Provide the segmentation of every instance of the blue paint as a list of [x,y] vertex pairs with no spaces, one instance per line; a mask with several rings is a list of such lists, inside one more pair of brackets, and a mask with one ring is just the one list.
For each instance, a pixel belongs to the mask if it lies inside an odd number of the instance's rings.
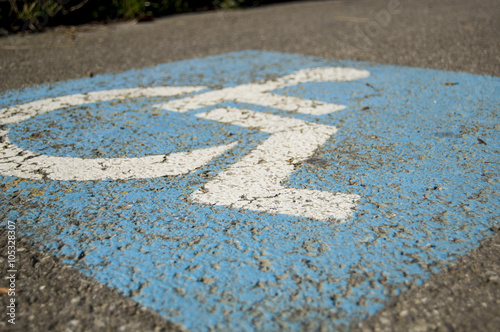
[[[192,330],[206,331],[210,326],[230,330],[255,329],[259,330],[302,329],[323,325],[331,330],[371,314],[382,307],[382,300],[405,289],[410,283],[418,284],[460,255],[477,246],[498,222],[499,78],[459,73],[352,62],[335,62],[318,58],[259,51],[248,51],[160,65],[155,67],[52,84],[1,93],[1,107],[68,94],[140,86],[189,85],[213,88],[232,86],[284,75],[304,68],[339,65],[369,70],[372,76],[358,81],[333,83],[308,83],[276,91],[285,94],[347,105],[347,110],[321,116],[293,114],[259,106],[227,102],[221,105],[242,107],[337,126],[340,130],[313,155],[322,161],[305,163],[288,179],[287,186],[357,194],[361,196],[354,219],[340,225],[293,217],[187,203],[187,196],[267,138],[265,133],[194,118],[194,114],[212,109],[216,106],[180,114],[152,109],[158,98],[138,99],[122,104],[97,103],[44,114],[10,126],[10,140],[23,148],[51,155],[81,157],[132,157],[182,151],[237,141],[238,145],[201,169],[186,176],[124,181],[99,181],[77,182],[23,180],[0,176],[2,223],[15,219],[22,234],[27,235],[43,250],[49,250],[67,263]],[[77,259],[83,250],[85,259]]]
[[[10,135],[16,138],[16,144],[25,149],[30,149],[43,154],[57,156],[67,156],[85,158],[95,158],[97,154],[104,158],[119,157],[140,157],[150,155],[164,154],[181,151],[189,151],[195,148],[213,146],[230,143],[234,133],[242,131],[240,127],[223,125],[214,122],[196,118],[189,114],[182,114],[170,112],[159,112],[144,100],[136,100],[113,106],[113,102],[102,102],[90,106],[76,107],[50,112],[27,120],[12,127]],[[34,147],[30,138],[34,133],[41,134]],[[204,127],[205,131],[199,132],[199,125]]]

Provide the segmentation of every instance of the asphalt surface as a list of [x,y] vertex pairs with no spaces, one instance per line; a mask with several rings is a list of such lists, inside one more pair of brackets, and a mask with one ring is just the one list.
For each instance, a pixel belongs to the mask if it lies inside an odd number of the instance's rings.
[[[0,90],[18,89],[39,84],[84,77],[240,50],[253,49],[312,55],[330,59],[356,60],[500,76],[500,21],[500,2],[494,0],[480,1],[373,1],[302,2],[283,4],[245,10],[188,14],[158,19],[151,23],[136,24],[132,22],[106,25],[91,25],[55,28],[40,34],[8,36],[0,39]],[[18,239],[20,272],[17,280],[19,308],[16,329],[32,331],[59,330],[79,331],[102,330],[147,331],[181,329],[150,310],[142,308],[128,298],[65,266],[57,259],[34,248],[28,238]],[[411,331],[495,331],[500,324],[500,231],[495,227],[493,237],[424,284],[390,300],[384,309],[375,315],[351,325],[350,330]],[[2,242],[0,250],[6,253],[6,243]],[[6,322],[1,320],[0,329],[7,328]],[[2,306],[7,304],[7,297],[2,297]],[[5,238],[5,230],[1,230],[0,238]],[[2,255],[2,265],[7,262]]]

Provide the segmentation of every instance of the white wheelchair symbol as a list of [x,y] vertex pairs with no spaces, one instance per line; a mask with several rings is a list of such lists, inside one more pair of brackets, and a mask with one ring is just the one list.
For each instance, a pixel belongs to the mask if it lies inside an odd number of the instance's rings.
[[[271,213],[284,214],[319,220],[332,220],[343,221],[350,218],[360,196],[351,194],[335,193],[316,190],[287,188],[281,184],[294,172],[294,165],[306,160],[337,131],[336,127],[244,109],[225,107],[194,115],[212,121],[256,129],[271,134],[265,141],[190,195],[191,202]],[[180,175],[192,172],[233,147],[236,143],[184,152],[133,158],[76,158],[42,155],[19,147],[9,141],[8,130],[0,129],[0,175],[40,180],[45,179],[72,181],[133,179]],[[183,112],[230,101],[266,106],[285,111],[316,115],[326,114],[344,109],[345,106],[270,93],[274,90],[308,82],[337,81],[348,81],[368,77],[369,71],[340,67],[322,67],[301,70],[274,80],[237,86],[201,93],[154,106],[168,111]],[[187,86],[173,87],[158,87],[107,90],[40,100],[0,110],[0,124],[18,123],[31,117],[62,108],[97,102],[144,97],[168,97],[201,91],[208,88]]]

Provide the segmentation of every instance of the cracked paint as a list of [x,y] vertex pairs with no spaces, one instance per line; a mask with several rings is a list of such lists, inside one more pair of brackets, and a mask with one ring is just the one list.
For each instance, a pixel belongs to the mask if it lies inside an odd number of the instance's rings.
[[[148,178],[87,180],[82,181],[24,178],[0,175],[2,223],[14,219],[21,234],[29,237],[40,249],[52,253],[75,268],[193,331],[224,330],[338,330],[383,308],[385,300],[421,282],[479,244],[498,223],[499,199],[498,146],[498,78],[460,73],[355,62],[333,61],[313,57],[258,51],[247,51],[171,63],[149,68],[4,92],[0,95],[1,107],[7,109],[34,102],[97,91],[172,86],[207,87],[184,96],[142,97],[95,102],[28,116],[20,111],[0,127],[14,146],[41,155],[77,158],[135,158],[185,152],[237,143],[199,168],[183,175]],[[251,167],[261,167],[265,176],[268,159],[261,147],[274,138],[277,144],[294,144],[293,138],[276,139],[285,132],[260,130],[275,120],[275,126],[293,122],[293,134],[300,135],[310,130],[315,138],[306,152],[295,155],[277,149],[284,172],[272,183],[294,191],[358,196],[353,214],[342,223],[294,215],[272,214],[256,209],[235,208],[235,204],[256,204],[252,194],[241,194],[230,206],[192,202],[194,192],[210,193],[211,184],[239,173],[228,174],[233,166],[242,163],[256,151]],[[288,76],[288,83],[258,92],[282,96],[275,105],[260,105],[233,97],[183,112],[158,106],[220,90],[276,80]],[[310,81],[301,84],[289,79],[295,73],[318,67],[354,68],[371,75],[348,81]],[[333,112],[319,114],[274,108],[288,97],[346,106]],[[221,118],[231,109],[249,111],[249,115],[266,114],[264,124],[254,126],[232,120],[220,122],[203,118],[211,116]],[[279,193],[263,194],[269,198]]]

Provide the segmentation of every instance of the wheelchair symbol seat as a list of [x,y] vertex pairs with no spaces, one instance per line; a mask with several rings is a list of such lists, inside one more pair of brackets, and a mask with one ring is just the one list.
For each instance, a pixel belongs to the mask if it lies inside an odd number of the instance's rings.
[[[291,215],[313,219],[344,221],[351,216],[359,196],[353,194],[335,193],[316,190],[288,188],[281,184],[294,172],[294,166],[306,160],[337,131],[336,127],[288,117],[231,107],[222,107],[202,113],[197,113],[196,117],[223,123],[256,129],[271,135],[254,149],[191,194],[190,201],[195,203],[224,206],[232,208]],[[169,86],[122,89],[99,91],[40,100],[0,109],[0,125],[18,123],[37,115],[56,110],[89,103],[145,97],[174,97],[190,93],[196,94],[154,106],[172,112],[184,112],[231,101],[270,107],[283,111],[314,115],[321,115],[342,110],[346,106],[271,93],[275,90],[308,82],[337,81],[347,81],[369,77],[369,71],[342,67],[320,67],[300,70],[277,79],[256,83],[252,83],[205,92],[206,87],[183,86]],[[39,180],[81,181],[120,180],[182,175],[194,171],[235,146],[236,142],[218,146],[184,152],[129,158],[77,158],[45,155],[26,150],[12,143],[8,137],[9,130],[4,127],[0,130],[0,175]]]

